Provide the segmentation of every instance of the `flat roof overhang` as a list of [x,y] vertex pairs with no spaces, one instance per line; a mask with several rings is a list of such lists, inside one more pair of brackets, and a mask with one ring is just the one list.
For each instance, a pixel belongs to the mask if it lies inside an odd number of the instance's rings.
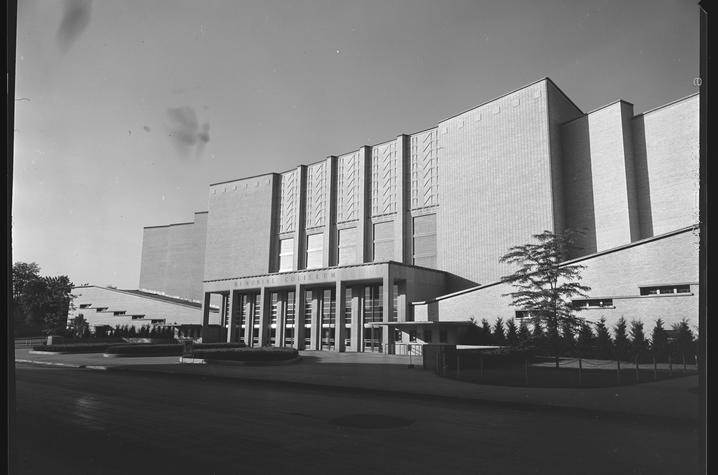
[[412,327],[431,326],[439,327],[440,326],[453,326],[457,327],[462,326],[470,326],[475,324],[469,321],[411,321],[409,322],[377,322],[365,323],[365,325],[376,326],[390,326],[410,328]]
[[324,268],[272,273],[267,274],[223,279],[204,280],[204,292],[226,292],[230,290],[258,290],[262,288],[290,288],[300,284],[307,288],[334,285],[339,281],[350,283],[375,282],[380,282],[389,277],[393,280],[401,280],[412,279],[419,275],[438,275],[445,278],[448,274],[443,271],[422,267],[404,264],[393,261],[370,263]]

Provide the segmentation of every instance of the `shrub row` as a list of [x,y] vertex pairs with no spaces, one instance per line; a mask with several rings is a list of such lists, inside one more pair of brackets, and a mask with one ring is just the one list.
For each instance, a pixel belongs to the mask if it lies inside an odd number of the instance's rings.
[[[179,356],[183,354],[184,346],[178,343],[170,344],[138,344],[116,345],[110,346],[104,353],[119,355],[144,356]],[[237,343],[195,343],[192,348],[201,349],[231,349],[233,348],[240,349],[246,346],[243,342]]]
[[224,360],[235,361],[262,362],[285,361],[294,359],[298,357],[298,351],[293,348],[285,348],[265,347],[263,348],[224,348],[202,349],[193,352],[193,357],[208,360]]
[[101,353],[106,352],[107,349],[116,343],[85,343],[65,344],[43,345],[32,346],[34,351],[47,351],[67,353]]

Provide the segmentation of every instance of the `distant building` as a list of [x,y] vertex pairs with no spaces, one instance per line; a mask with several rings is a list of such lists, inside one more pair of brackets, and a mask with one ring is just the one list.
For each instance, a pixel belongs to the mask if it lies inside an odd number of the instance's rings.
[[[196,213],[194,223],[144,228],[140,288],[203,302],[204,338],[339,351],[402,351],[406,343],[457,342],[471,319],[520,318],[531,310],[510,307],[509,289],[498,280],[512,270],[498,260],[511,246],[524,243],[543,230],[579,229],[585,232],[580,249],[571,258],[586,266],[584,282],[592,288],[589,297],[574,303],[587,309],[578,315],[594,322],[604,315],[611,324],[619,317],[643,320],[648,327],[658,316],[669,324],[684,318],[697,322],[698,266],[698,94],[635,116],[632,104],[620,100],[585,114],[549,79],[543,79],[442,121],[435,127],[281,172],[210,184],[208,213]],[[219,295],[218,327],[208,327],[211,295]]]

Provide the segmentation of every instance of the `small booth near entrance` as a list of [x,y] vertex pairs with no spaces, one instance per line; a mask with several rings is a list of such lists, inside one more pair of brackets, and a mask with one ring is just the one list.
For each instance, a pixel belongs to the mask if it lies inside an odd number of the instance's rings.
[[421,356],[423,344],[441,344],[454,345],[458,344],[463,336],[474,323],[466,321],[453,321],[449,322],[429,321],[393,322],[380,322],[372,323],[373,326],[380,327],[390,335],[390,342],[385,350],[388,354]]

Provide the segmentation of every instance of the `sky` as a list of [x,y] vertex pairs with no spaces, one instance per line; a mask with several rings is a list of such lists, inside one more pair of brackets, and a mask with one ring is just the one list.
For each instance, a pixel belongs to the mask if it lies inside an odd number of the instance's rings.
[[138,288],[143,227],[191,221],[195,211],[207,211],[209,183],[286,170],[434,126],[441,120],[544,77],[549,77],[585,112],[620,99],[633,103],[636,114],[697,92],[694,82],[699,70],[699,14],[697,1],[675,0],[556,1],[455,0],[256,0],[52,0],[20,0],[18,7],[12,227],[13,262],[38,262],[43,275],[68,275],[74,283]]

